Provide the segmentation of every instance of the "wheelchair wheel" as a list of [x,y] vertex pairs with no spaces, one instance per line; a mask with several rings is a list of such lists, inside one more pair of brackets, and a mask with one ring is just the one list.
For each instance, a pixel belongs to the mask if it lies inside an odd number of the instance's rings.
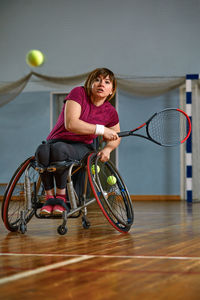
[[[15,180],[16,175],[18,172],[26,162],[30,160],[30,158],[29,158],[23,162],[18,168],[13,175],[9,182],[7,186],[4,194],[1,208],[1,213],[2,219],[3,221],[4,207],[5,200],[7,196],[7,194],[8,192],[10,187],[13,182],[14,178]],[[35,158],[33,157],[32,157],[33,159]]]
[[[20,230],[21,222],[20,214],[21,216],[21,211],[25,211],[24,221],[26,225],[30,221],[34,214],[34,202],[37,196],[37,202],[40,194],[42,198],[43,190],[39,174],[34,168],[35,161],[34,157],[30,157],[21,164],[15,172],[10,181],[5,192],[2,205],[2,218],[5,225],[7,229],[11,231],[15,231]],[[25,174],[29,181],[29,194],[31,198],[30,201],[32,202],[28,205],[27,194],[25,184]]]
[[103,213],[112,226],[117,230],[121,232],[125,233],[129,231],[133,223],[134,217],[133,208],[129,193],[118,171],[113,164],[109,161],[103,164],[96,155],[95,153],[91,153],[88,157],[87,164],[87,168],[90,185],[94,195]]

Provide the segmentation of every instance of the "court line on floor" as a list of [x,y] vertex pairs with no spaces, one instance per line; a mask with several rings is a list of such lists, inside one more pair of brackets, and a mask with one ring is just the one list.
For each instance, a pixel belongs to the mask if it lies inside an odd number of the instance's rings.
[[42,267],[36,268],[36,269],[23,272],[5,277],[0,279],[0,284],[2,284],[9,283],[9,282],[17,280],[31,276],[44,272],[54,269],[55,269],[72,264],[87,260],[92,258],[94,257],[89,255],[85,255],[83,256],[82,256],[74,258],[60,262],[49,265]]
[[103,258],[122,258],[127,259],[125,258],[131,259],[129,258],[136,259],[158,259],[177,260],[200,260],[200,257],[196,257],[180,256],[160,256],[140,255],[99,255],[87,254],[89,255],[81,254],[63,254],[43,253],[0,253],[0,256],[26,256],[45,257],[76,257]]

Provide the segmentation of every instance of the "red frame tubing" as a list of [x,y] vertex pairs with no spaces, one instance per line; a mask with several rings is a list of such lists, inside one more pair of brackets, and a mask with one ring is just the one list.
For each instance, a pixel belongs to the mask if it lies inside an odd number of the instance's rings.
[[188,132],[186,136],[181,142],[182,143],[184,143],[189,137],[191,133],[192,126],[191,125],[191,121],[189,117],[183,110],[179,109],[176,110],[180,112],[183,114],[184,114],[187,119],[188,123],[189,127],[188,125],[189,129],[188,127]]
[[6,228],[10,231],[15,231],[17,230],[12,230],[7,222],[7,218],[6,215],[8,206],[8,202],[7,199],[9,199],[11,194],[13,190],[13,185],[14,187],[17,181],[20,177],[22,173],[23,173],[25,169],[28,165],[35,157],[33,156],[26,160],[24,164],[18,172],[15,177],[15,178],[12,183],[10,187],[6,196],[6,197],[3,210],[3,221],[5,225]]
[[99,198],[94,187],[91,176],[90,168],[90,164],[89,164],[91,156],[95,153],[92,153],[88,156],[87,161],[87,168],[88,176],[91,188],[94,195],[96,199],[98,204],[102,211],[104,215],[112,226],[118,231],[121,233],[128,233],[128,231],[124,231],[119,229],[111,220],[104,209],[100,201],[99,202]]

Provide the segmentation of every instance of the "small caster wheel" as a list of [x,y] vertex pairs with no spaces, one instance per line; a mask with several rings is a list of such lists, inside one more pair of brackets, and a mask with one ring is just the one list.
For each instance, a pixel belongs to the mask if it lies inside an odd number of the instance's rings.
[[27,228],[25,224],[20,224],[20,231],[23,235],[27,230]]
[[84,217],[82,217],[82,225],[84,229],[89,229],[90,227],[90,222]]
[[65,235],[67,232],[67,227],[65,226],[60,225],[57,229],[57,232],[61,235]]

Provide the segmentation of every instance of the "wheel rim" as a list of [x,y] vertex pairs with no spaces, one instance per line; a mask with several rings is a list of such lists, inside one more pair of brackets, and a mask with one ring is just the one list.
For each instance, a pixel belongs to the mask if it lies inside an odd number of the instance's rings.
[[[107,164],[99,162],[94,153],[89,155],[87,164],[90,184],[95,197],[104,215],[114,228],[121,232],[127,232],[130,228],[133,222],[133,210],[131,201],[126,187],[119,173],[113,165],[109,161]],[[117,184],[114,186],[109,186],[106,179],[113,174],[117,177]],[[91,167],[95,162],[95,174],[92,174]],[[98,172],[97,164],[100,168],[99,174]]]
[[[6,228],[11,231],[15,231],[17,230],[19,226],[20,216],[20,211],[25,210],[26,210],[25,222],[28,223],[34,214],[34,210],[27,210],[27,205],[24,188],[24,183],[25,171],[28,167],[31,190],[31,195],[32,199],[30,200],[33,200],[34,194],[34,182],[38,182],[39,175],[37,171],[35,171],[35,170],[31,164],[33,162],[33,158],[31,158],[23,163],[19,171],[16,171],[16,174],[12,180],[10,187],[6,195],[4,204],[3,213],[3,217]],[[39,187],[37,192],[38,193],[39,191]]]

